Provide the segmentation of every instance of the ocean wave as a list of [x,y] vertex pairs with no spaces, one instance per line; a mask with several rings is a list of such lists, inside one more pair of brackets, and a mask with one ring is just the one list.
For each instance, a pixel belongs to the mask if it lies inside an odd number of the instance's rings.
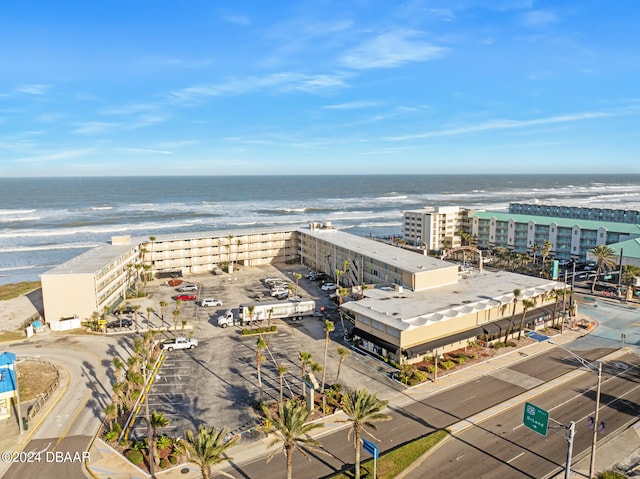
[[0,215],[22,214],[28,214],[38,211],[35,209],[20,209],[16,210],[6,209],[0,209]]
[[20,253],[25,252],[44,251],[48,251],[70,249],[87,249],[92,248],[99,245],[100,243],[72,243],[68,244],[49,245],[33,246],[17,246],[2,248],[0,248],[0,253]]
[[112,210],[113,208],[113,206],[94,206],[96,207],[91,207],[88,209],[96,211],[97,210]]
[[0,268],[0,272],[15,271],[27,270],[40,269],[49,269],[55,266],[53,265],[25,265],[23,266],[19,266]]
[[20,222],[31,221],[37,221],[42,219],[42,217],[40,216],[30,216],[28,217],[20,217],[6,218],[0,217],[0,223]]

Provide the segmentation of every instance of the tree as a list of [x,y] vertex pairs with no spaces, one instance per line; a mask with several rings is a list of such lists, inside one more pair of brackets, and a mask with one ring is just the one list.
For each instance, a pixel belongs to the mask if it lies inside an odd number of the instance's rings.
[[543,266],[543,268],[545,264],[552,247],[552,243],[547,240],[544,240],[542,245],[541,254]]
[[134,320],[136,331],[137,331],[139,327],[138,324],[138,312],[141,308],[141,305],[134,305],[132,307],[134,314]]
[[153,307],[150,306],[146,308],[147,313],[147,317],[148,323],[150,322],[152,313],[155,311]]
[[[195,436],[193,430],[186,430],[186,438],[180,439],[177,445],[178,450],[187,457],[188,462],[195,464],[200,467],[201,472],[203,479],[209,479],[211,475],[211,467],[226,461],[232,461],[234,458],[226,456],[226,451],[238,441],[238,436],[225,440],[229,432],[228,428],[217,429],[214,427],[209,428],[201,424],[198,428],[197,434]],[[228,477],[234,477],[222,471],[217,472]]]
[[527,299],[523,299],[523,311],[521,319],[520,328],[519,332],[518,333],[518,340],[522,339],[521,338],[522,331],[524,328],[525,317],[528,310],[534,306],[535,306],[535,303],[531,300]]
[[361,437],[366,428],[376,431],[375,422],[391,420],[390,416],[382,412],[388,403],[386,400],[379,400],[376,394],[372,394],[366,390],[351,391],[345,395],[345,403],[343,409],[348,418],[344,422],[350,423],[349,438],[353,435],[355,451],[355,479],[360,479],[360,473]]
[[302,376],[304,379],[306,366],[310,365],[312,362],[312,354],[308,352],[302,350],[299,354],[299,359],[301,363]]
[[348,280],[347,271],[350,265],[350,262],[346,260],[344,260],[343,263],[343,268],[342,272],[345,277],[345,286],[349,285],[348,284]]
[[266,340],[260,335],[257,340],[256,347],[256,362],[258,383],[259,387],[260,401],[262,404],[263,400],[263,389],[261,377],[261,364],[265,359],[262,353],[262,350],[267,348],[269,344],[267,340]]
[[177,330],[177,323],[178,317],[181,313],[181,311],[180,310],[176,308],[172,313],[174,318],[174,336]]
[[508,326],[507,327],[504,340],[505,346],[507,345],[508,337],[511,332],[513,328],[513,324],[515,315],[516,308],[519,296],[521,295],[521,290],[517,288],[513,290],[514,299],[513,297],[513,306],[512,315]]
[[339,285],[340,283],[340,277],[344,274],[342,270],[337,269],[335,270],[336,284]]
[[113,431],[113,421],[117,418],[118,414],[118,407],[116,402],[113,402],[106,406],[105,411],[105,423],[109,423],[109,431]]
[[164,323],[164,315],[166,308],[168,305],[169,304],[165,301],[160,301],[159,305],[160,305],[161,314],[161,318],[163,325]]
[[600,274],[615,268],[616,264],[616,254],[614,250],[608,246],[604,245],[597,245],[589,251],[595,258],[596,264],[595,273],[595,277],[593,281],[591,290],[592,294],[595,292],[595,285]]
[[247,314],[249,317],[249,321],[252,326],[253,324],[253,319],[255,312],[255,305],[251,305],[247,306]]
[[265,312],[267,312],[268,318],[268,324],[269,330],[271,327],[271,322],[272,316],[274,312],[274,308],[270,308]]
[[150,445],[152,449],[152,455],[154,459],[156,465],[159,465],[160,461],[157,449],[157,432],[158,428],[162,428],[168,426],[170,422],[170,420],[164,417],[164,414],[154,411],[151,416],[150,420],[149,420],[152,431]]
[[325,329],[325,343],[324,356],[323,373],[322,378],[321,391],[324,392],[325,386],[328,349],[330,339],[329,334],[335,330],[334,322],[329,320],[325,320],[324,331]]
[[339,356],[339,362],[336,376],[335,381],[337,384],[341,370],[341,367],[343,362],[351,353],[348,348],[342,347],[338,347],[337,352]]
[[294,276],[296,280],[295,289],[295,293],[293,293],[297,296],[298,295],[299,279],[303,278],[302,277],[302,275],[298,273],[294,273]]
[[[282,451],[286,458],[287,479],[292,479],[292,463],[294,451],[298,450],[308,459],[310,459],[305,449],[318,450],[322,448],[321,443],[307,436],[310,432],[323,426],[323,424],[315,423],[307,423],[310,413],[307,409],[305,404],[294,400],[279,404],[277,415],[264,405],[263,412],[267,425],[261,428],[264,432],[275,436],[268,447],[272,447],[282,443]],[[279,450],[277,449],[268,456],[267,463],[271,460]]]
[[287,371],[287,367],[281,364],[278,364],[277,367],[278,375],[279,373],[280,391],[279,402],[282,403],[283,401],[283,382],[284,376]]

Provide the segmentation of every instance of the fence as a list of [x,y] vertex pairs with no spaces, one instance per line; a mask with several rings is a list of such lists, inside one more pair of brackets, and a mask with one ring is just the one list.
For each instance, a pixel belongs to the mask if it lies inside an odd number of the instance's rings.
[[19,363],[28,361],[37,363],[51,367],[56,371],[56,377],[52,384],[47,388],[45,392],[39,394],[35,399],[33,404],[29,406],[26,417],[30,421],[35,417],[53,394],[60,384],[61,379],[59,370],[55,365],[45,360],[33,358],[20,358],[17,362]]

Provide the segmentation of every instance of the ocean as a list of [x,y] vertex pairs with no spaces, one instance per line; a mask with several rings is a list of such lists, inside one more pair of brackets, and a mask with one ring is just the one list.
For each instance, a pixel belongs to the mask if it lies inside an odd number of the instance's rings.
[[331,220],[335,227],[363,236],[381,236],[402,235],[402,211],[429,206],[455,205],[490,210],[506,210],[509,202],[548,202],[560,204],[640,210],[640,175],[431,175],[335,176],[133,177],[20,178],[0,178],[0,284],[37,280],[40,274],[96,245],[109,241],[112,235],[130,234],[135,237],[146,237],[181,232],[273,226],[302,226],[311,221]]

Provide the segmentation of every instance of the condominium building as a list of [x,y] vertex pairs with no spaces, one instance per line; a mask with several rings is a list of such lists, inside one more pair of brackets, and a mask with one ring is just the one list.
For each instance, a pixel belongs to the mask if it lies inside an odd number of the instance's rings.
[[457,233],[461,230],[468,231],[469,227],[468,210],[457,206],[442,206],[435,208],[426,208],[418,210],[409,210],[404,212],[403,229],[403,238],[407,243],[433,251],[461,246],[461,238]]
[[582,206],[565,206],[546,203],[510,203],[508,212],[514,214],[579,219],[619,223],[640,224],[640,211],[609,208],[581,207]]
[[545,240],[551,243],[550,256],[562,259],[575,259],[584,260],[588,251],[597,245],[609,245],[640,237],[640,225],[589,220],[482,211],[476,211],[470,214],[471,224],[471,233],[477,237],[478,247],[483,248],[503,247],[521,253],[531,252],[534,246],[542,246]]
[[300,245],[300,262],[310,268],[325,272],[332,276],[336,275],[342,285],[349,286],[368,284],[394,285],[417,291],[428,289],[444,284],[455,284],[458,279],[458,266],[444,261],[366,238],[343,232],[333,228],[312,225],[309,229],[298,229]]

